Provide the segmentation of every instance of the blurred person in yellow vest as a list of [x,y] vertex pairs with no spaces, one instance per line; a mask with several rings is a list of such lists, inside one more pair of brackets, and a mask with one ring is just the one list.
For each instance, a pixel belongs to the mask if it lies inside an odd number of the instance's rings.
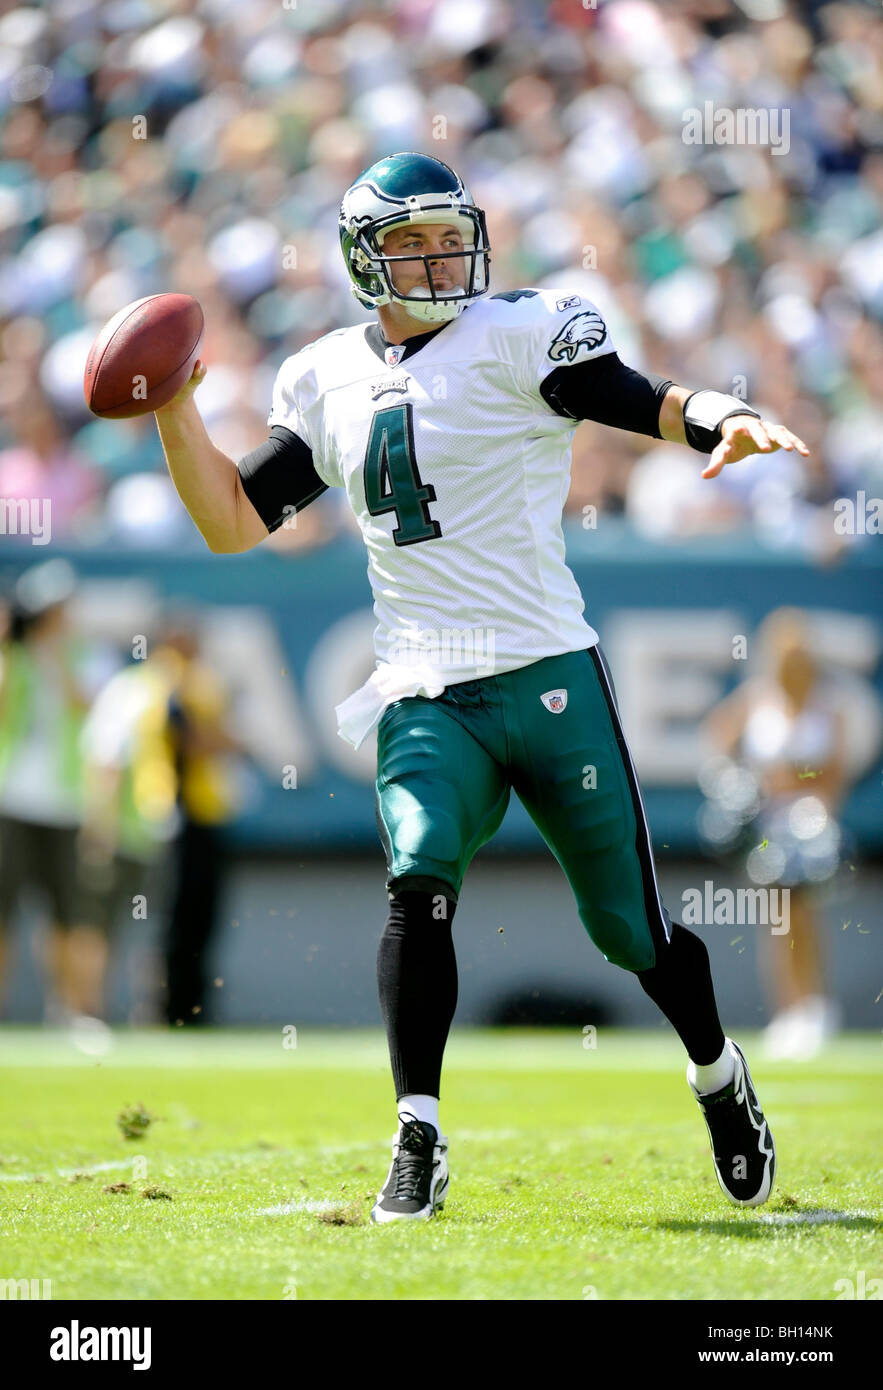
[[84,788],[84,818],[79,847],[79,889],[82,915],[95,926],[105,945],[105,957],[114,930],[123,920],[142,921],[157,920],[162,910],[162,883],[168,849],[180,825],[176,806],[177,784],[174,743],[168,719],[175,673],[147,653],[113,675],[100,691],[91,708],[80,737]]
[[231,771],[232,759],[247,752],[228,728],[229,694],[222,680],[200,654],[197,616],[191,611],[179,607],[169,618],[160,646],[154,658],[170,675],[169,719],[176,766],[179,825],[172,856],[169,910],[165,944],[166,990],[164,1010],[167,1021],[176,1027],[208,1022],[208,952],[216,933],[225,859],[224,827],[235,817],[238,807],[237,785]]
[[47,898],[52,917],[43,962],[48,976],[47,1021],[92,1024],[100,1030],[101,988],[105,955],[104,942],[83,914],[77,895],[77,837],[83,811],[83,786],[79,736],[90,703],[88,646],[71,626],[69,601],[76,590],[76,571],[59,557],[26,569],[15,583],[0,649],[0,984],[7,978],[7,934],[25,890],[35,888]]

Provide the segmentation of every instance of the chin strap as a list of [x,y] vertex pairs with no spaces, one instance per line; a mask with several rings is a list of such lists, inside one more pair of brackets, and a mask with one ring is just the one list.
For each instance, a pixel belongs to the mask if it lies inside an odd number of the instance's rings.
[[761,419],[758,412],[736,397],[708,389],[702,389],[691,394],[684,403],[683,418],[687,443],[696,450],[711,454],[722,440],[721,425],[723,421],[735,415],[745,414]]

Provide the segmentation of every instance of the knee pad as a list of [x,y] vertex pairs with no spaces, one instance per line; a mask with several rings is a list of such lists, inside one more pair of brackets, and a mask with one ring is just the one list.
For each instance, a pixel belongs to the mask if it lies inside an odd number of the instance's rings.
[[594,943],[608,962],[633,973],[637,973],[651,968],[654,956],[654,947],[646,932],[637,935],[625,918],[614,913],[587,909],[580,909],[580,916],[584,926]]

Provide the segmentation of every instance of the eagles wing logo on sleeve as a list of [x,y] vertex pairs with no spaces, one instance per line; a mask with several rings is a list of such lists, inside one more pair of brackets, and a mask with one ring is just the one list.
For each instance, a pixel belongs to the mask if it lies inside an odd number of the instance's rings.
[[600,315],[595,310],[587,310],[573,316],[556,336],[548,351],[548,357],[557,362],[565,360],[570,364],[577,360],[583,347],[587,350],[582,355],[587,356],[604,341],[607,335],[606,327]]

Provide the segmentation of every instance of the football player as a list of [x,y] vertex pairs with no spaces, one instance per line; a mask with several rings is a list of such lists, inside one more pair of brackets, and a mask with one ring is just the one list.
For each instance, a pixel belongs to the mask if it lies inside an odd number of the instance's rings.
[[485,217],[456,173],[435,158],[405,151],[375,162],[344,194],[338,221],[343,255],[358,303],[376,310],[376,320],[331,332],[284,361],[275,381],[267,442],[235,464],[211,444],[191,396],[206,372],[199,361],[189,383],[156,419],[175,486],[212,552],[240,552],[253,546],[332,486],[344,488],[366,543],[375,610],[377,670],[338,710],[339,733],[356,746],[377,727],[376,819],[387,862],[388,918],[379,943],[377,973],[399,1116],[389,1173],[372,1211],[375,1222],[428,1218],[443,1206],[448,1187],[447,1140],[438,1114],[442,1057],[457,1000],[457,973],[451,927],[467,865],[502,822],[511,790],[520,798],[567,876],[585,929],[607,961],[633,973],[682,1039],[688,1058],[687,1079],[708,1127],[718,1182],[731,1203],[752,1207],[768,1200],[775,1175],[775,1148],[742,1051],[721,1029],[705,943],[670,917],[660,896],[648,823],[637,775],[621,726],[611,675],[566,559],[560,519],[569,488],[571,439],[583,418],[690,446],[710,456],[704,478],[753,453],[783,449],[809,453],[804,442],[734,397],[640,373],[621,362],[601,313],[582,295],[527,289],[489,295],[490,248]]

